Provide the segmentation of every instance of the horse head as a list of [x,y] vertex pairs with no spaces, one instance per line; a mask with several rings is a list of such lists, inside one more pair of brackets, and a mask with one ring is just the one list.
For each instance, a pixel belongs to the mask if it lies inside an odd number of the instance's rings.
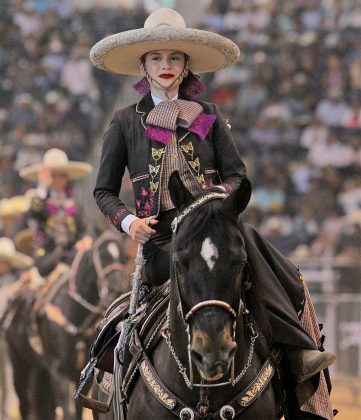
[[[92,312],[103,313],[106,308],[119,296],[129,290],[130,285],[129,278],[126,267],[129,257],[125,251],[124,240],[118,233],[106,230],[95,240],[90,250],[81,259],[76,274],[76,293],[89,300],[88,309]],[[88,305],[84,304],[85,308]]]
[[223,377],[229,370],[234,359],[237,348],[235,337],[236,321],[244,309],[243,293],[249,286],[246,267],[247,257],[244,240],[238,225],[238,216],[246,207],[250,199],[251,187],[249,180],[244,179],[239,188],[230,195],[212,190],[194,197],[183,184],[177,171],[171,175],[169,183],[170,194],[178,214],[172,225],[173,232],[171,264],[173,313],[182,320],[178,325],[185,325],[188,338],[188,349],[190,368],[194,364],[203,380],[216,381]]

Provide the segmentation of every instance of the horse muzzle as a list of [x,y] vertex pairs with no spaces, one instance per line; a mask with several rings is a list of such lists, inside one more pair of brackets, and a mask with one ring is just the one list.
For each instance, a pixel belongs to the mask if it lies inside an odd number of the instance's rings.
[[[207,340],[200,340],[198,339],[194,340],[190,348],[190,355],[192,361],[197,368],[202,378],[203,379],[209,381],[216,381],[220,379],[225,375],[226,375],[235,356],[237,345],[234,341],[230,339],[215,343],[207,337]],[[205,341],[208,342],[206,346],[202,345]]]

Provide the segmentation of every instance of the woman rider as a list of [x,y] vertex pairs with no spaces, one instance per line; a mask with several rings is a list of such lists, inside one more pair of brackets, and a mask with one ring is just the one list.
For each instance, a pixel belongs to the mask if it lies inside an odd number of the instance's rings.
[[[97,204],[110,223],[120,231],[128,233],[135,241],[144,245],[143,250],[145,261],[145,284],[158,285],[169,279],[169,266],[171,231],[170,224],[176,214],[167,186],[169,177],[174,170],[178,171],[184,184],[194,194],[210,188],[230,193],[237,188],[246,176],[245,166],[238,153],[230,131],[215,104],[195,101],[195,97],[202,89],[202,85],[193,73],[208,72],[218,70],[235,62],[239,55],[239,49],[233,42],[217,34],[187,28],[181,15],[170,9],[157,9],[148,17],[143,28],[112,35],[98,42],[91,51],[91,58],[94,65],[102,69],[122,74],[143,75],[143,79],[134,88],[144,96],[137,104],[116,111],[105,133],[99,171],[94,192]],[[272,290],[264,296],[275,344],[282,346],[290,361],[295,382],[300,383],[315,375],[335,361],[334,354],[318,351],[315,343],[301,326],[297,314],[303,307],[305,295],[298,271],[283,257],[265,243],[253,229],[247,228],[245,233],[246,249],[248,241],[249,262],[255,272],[260,271],[267,273],[259,278],[261,289]],[[123,175],[127,166],[134,187],[136,215],[132,214],[119,198]],[[262,255],[263,249],[267,249],[267,255]],[[273,265],[269,260],[278,262]]]

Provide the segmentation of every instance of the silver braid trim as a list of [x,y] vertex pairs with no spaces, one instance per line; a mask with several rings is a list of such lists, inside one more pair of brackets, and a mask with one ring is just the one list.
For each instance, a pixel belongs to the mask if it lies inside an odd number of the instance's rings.
[[[179,371],[183,378],[185,383],[188,388],[192,389],[193,387],[192,383],[188,377],[186,369],[182,364],[178,357],[174,348],[171,342],[170,333],[171,332],[167,332],[163,334],[163,336],[178,367]],[[242,370],[232,382],[231,379],[228,383],[234,386],[241,380],[251,365],[253,358],[255,343],[259,335],[257,332],[256,334],[252,336],[250,342],[250,346],[247,360],[246,364]]]
[[213,192],[211,193],[210,193],[200,197],[194,201],[187,207],[176,217],[174,219],[171,224],[172,232],[176,233],[178,226],[181,224],[185,217],[195,210],[202,206],[203,204],[209,201],[216,199],[224,199],[228,197],[228,194],[224,193],[221,193]]

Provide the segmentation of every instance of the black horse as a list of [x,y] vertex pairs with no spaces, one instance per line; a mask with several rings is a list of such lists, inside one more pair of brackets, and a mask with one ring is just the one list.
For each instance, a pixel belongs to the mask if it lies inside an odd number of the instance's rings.
[[[239,189],[226,198],[219,192],[206,192],[195,199],[184,186],[177,173],[171,176],[169,185],[172,200],[178,212],[177,222],[173,227],[175,233],[172,242],[170,303],[169,310],[169,329],[164,332],[164,339],[159,342],[150,358],[163,387],[159,393],[159,381],[155,384],[146,368],[138,379],[129,398],[128,420],[151,419],[169,420],[177,417],[185,419],[201,418],[235,418],[271,420],[279,419],[281,409],[278,403],[272,380],[276,377],[274,364],[267,361],[269,350],[265,339],[261,339],[261,327],[264,334],[267,330],[266,318],[262,316],[262,307],[257,308],[257,316],[248,310],[250,300],[255,302],[255,289],[250,286],[244,240],[239,226],[238,217],[248,203],[251,191],[249,182],[244,180]],[[175,409],[166,405],[176,399]],[[165,394],[169,399],[161,401]],[[242,404],[235,402],[235,396]],[[210,417],[216,413],[219,417]]]
[[[13,313],[6,332],[14,375],[14,385],[20,401],[20,411],[22,419],[51,420],[56,418],[56,407],[61,407],[65,419],[73,419],[73,411],[70,407],[71,395],[79,375],[89,351],[90,343],[97,323],[105,310],[116,297],[128,290],[129,286],[126,264],[128,259],[124,244],[119,234],[106,230],[94,243],[89,251],[77,255],[70,273],[66,273],[55,282],[44,295],[44,299],[35,303],[39,306],[35,313],[36,317],[31,322],[34,312],[33,292],[25,287],[20,289],[15,300],[11,304],[12,308],[8,313]],[[77,405],[76,418],[81,420],[81,408]]]

